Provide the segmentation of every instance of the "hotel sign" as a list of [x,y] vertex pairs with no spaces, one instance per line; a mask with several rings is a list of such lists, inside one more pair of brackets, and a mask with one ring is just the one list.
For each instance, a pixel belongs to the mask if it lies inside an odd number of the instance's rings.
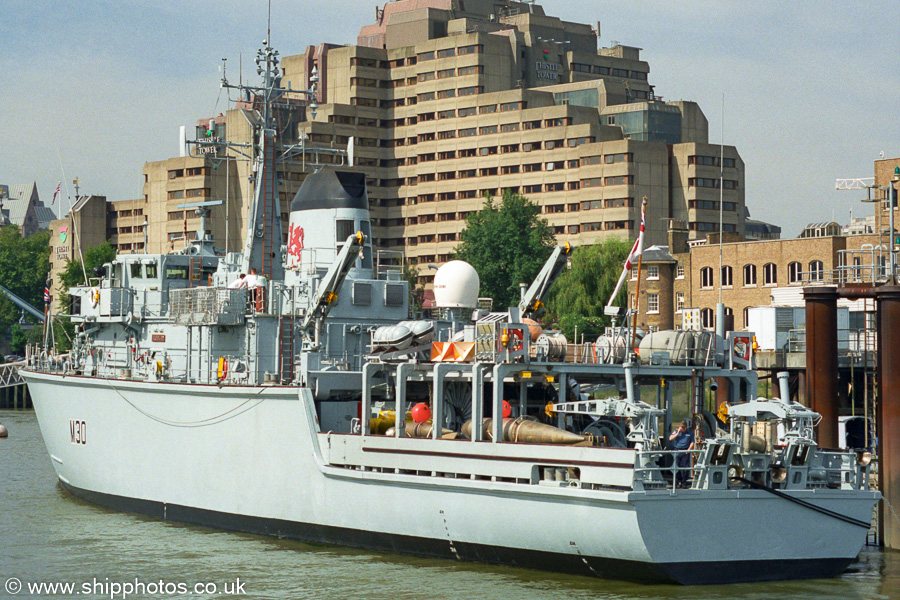
[[547,79],[555,81],[559,81],[561,77],[559,72],[561,64],[542,61],[536,61],[536,75],[538,79]]

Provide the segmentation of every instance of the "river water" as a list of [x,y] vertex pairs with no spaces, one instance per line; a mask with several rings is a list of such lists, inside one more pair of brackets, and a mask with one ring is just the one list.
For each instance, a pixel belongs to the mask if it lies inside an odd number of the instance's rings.
[[[0,422],[10,430],[9,439],[0,439],[0,598],[165,598],[342,599],[538,600],[571,599],[649,600],[740,599],[755,600],[810,599],[900,599],[900,553],[867,548],[845,574],[836,579],[708,587],[650,586],[518,569],[375,553],[210,530],[109,511],[73,498],[58,486],[33,411],[0,411]],[[33,586],[40,584],[74,584],[73,593],[39,591]],[[11,595],[19,581],[23,589]],[[689,525],[681,528],[689,537]]]

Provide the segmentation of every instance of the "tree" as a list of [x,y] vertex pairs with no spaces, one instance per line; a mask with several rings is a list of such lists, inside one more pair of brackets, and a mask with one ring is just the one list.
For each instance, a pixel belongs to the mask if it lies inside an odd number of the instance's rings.
[[[578,332],[593,336],[599,335],[610,322],[603,311],[622,271],[624,262],[631,248],[631,242],[619,239],[609,239],[600,244],[574,248],[571,268],[559,276],[548,294],[547,311],[543,321],[549,324],[555,322],[569,339],[573,341],[576,328]],[[626,292],[626,286],[622,287],[614,304],[624,306]]]
[[[39,310],[43,309],[43,291],[49,269],[49,231],[38,232],[27,238],[23,238],[17,226],[0,227],[0,284]],[[0,293],[0,332],[11,332],[12,325],[20,318],[21,310],[4,295]],[[32,321],[37,320],[26,313],[26,317]]]
[[479,274],[481,286],[480,296],[493,298],[494,307],[500,310],[517,305],[520,297],[519,283],[530,283],[540,270],[556,244],[555,238],[547,222],[539,217],[540,208],[523,196],[505,191],[498,204],[492,196],[486,196],[484,208],[468,216],[453,258],[466,261],[474,267]]
[[414,265],[408,262],[403,262],[401,273],[404,280],[408,282],[409,302],[409,312],[411,317],[421,312],[423,308],[424,298],[424,288],[418,282],[418,270]]

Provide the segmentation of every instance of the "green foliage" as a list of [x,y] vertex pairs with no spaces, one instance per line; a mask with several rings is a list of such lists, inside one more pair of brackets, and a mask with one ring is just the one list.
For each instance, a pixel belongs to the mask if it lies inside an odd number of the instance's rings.
[[519,283],[531,283],[556,245],[555,237],[546,221],[539,217],[540,208],[523,196],[506,191],[498,204],[493,197],[487,196],[484,207],[480,211],[468,215],[465,228],[460,235],[461,241],[452,258],[466,261],[474,267],[479,274],[481,286],[480,296],[492,298],[495,309],[500,310],[517,305],[520,297]]
[[[609,319],[602,312],[613,291],[631,247],[631,242],[619,239],[609,239],[600,244],[574,248],[571,268],[560,275],[548,294],[547,313],[542,321],[547,324],[556,323],[568,338],[573,341],[576,327],[579,335],[598,336],[609,323]],[[627,294],[624,284],[614,304],[622,306]]]
[[424,288],[418,284],[418,271],[416,267],[409,263],[404,263],[401,271],[402,277],[408,282],[409,300],[409,309],[411,317],[418,313],[421,313],[424,300]]
[[18,323],[14,323],[11,329],[11,343],[10,347],[12,352],[16,354],[24,354],[26,344],[40,344],[43,339],[43,327],[40,325],[34,325],[25,329]]
[[68,291],[70,287],[81,286],[85,285],[85,270],[89,279],[94,277],[94,269],[114,260],[117,252],[107,241],[100,245],[84,251],[83,255],[86,267],[82,268],[81,260],[70,259],[67,263],[59,278],[57,292],[60,297],[60,305],[64,312],[68,312],[70,304]]
[[[43,291],[49,269],[49,231],[42,231],[24,239],[16,226],[0,227],[0,284],[39,310],[43,310]],[[20,318],[21,310],[4,295],[0,293],[0,332],[10,332],[13,324]],[[33,322],[37,320],[26,313],[26,318]]]

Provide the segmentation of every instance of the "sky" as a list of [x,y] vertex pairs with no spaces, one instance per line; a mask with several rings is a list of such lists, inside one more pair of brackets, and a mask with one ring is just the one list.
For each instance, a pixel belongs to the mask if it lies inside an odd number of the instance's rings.
[[[642,58],[650,64],[649,82],[665,100],[696,100],[709,120],[710,142],[736,146],[745,163],[746,202],[752,217],[781,225],[784,237],[796,237],[806,223],[872,214],[871,205],[861,204],[865,191],[835,191],[835,178],[872,177],[874,159],[900,157],[900,41],[890,17],[900,15],[891,2],[809,1],[659,0],[542,1],[546,14],[579,23],[601,23],[600,46],[618,43],[642,48]],[[142,197],[142,164],[177,155],[178,129],[228,108],[227,95],[219,92],[221,58],[227,58],[228,78],[236,81],[239,61],[243,58],[245,79],[251,76],[252,59],[266,34],[266,0],[193,0],[186,3],[157,0],[3,0],[0,44],[0,183],[15,184],[37,181],[40,198],[48,203],[59,180],[74,195],[72,180],[79,177],[81,193],[105,194],[111,201]],[[373,22],[376,4],[347,0],[272,0],[271,42],[284,56],[302,53],[307,45],[325,42],[353,44],[360,26]]]

